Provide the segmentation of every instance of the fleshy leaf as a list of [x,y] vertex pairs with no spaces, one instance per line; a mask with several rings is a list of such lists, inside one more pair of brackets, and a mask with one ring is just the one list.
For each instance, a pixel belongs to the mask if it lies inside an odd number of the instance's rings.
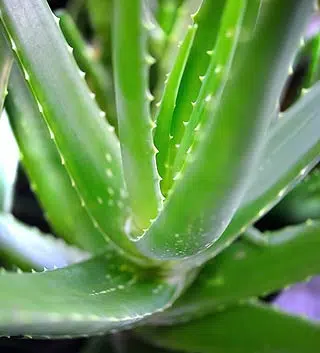
[[75,189],[71,186],[70,179],[65,168],[61,163],[59,154],[57,150],[54,142],[50,137],[50,133],[38,109],[36,102],[31,94],[19,68],[15,64],[12,69],[9,85],[9,94],[7,98],[6,105],[9,115],[10,120],[17,142],[19,146],[23,164],[31,182],[31,187],[38,197],[45,212],[46,216],[56,233],[62,237],[67,241],[93,253],[101,252],[106,245],[106,241],[99,230],[94,227],[84,207],[81,206],[80,201]]
[[[170,323],[183,320],[187,317],[206,315],[210,311],[218,311],[227,306],[231,306],[249,298],[268,294],[320,273],[319,253],[320,249],[320,221],[310,221],[305,224],[297,226],[285,228],[283,230],[262,234],[265,244],[249,241],[247,237],[242,238],[205,265],[196,280],[183,296],[166,312],[160,315],[155,322],[160,323]],[[242,275],[249,279],[245,280]]]
[[178,56],[175,62],[174,66],[167,79],[167,81],[161,101],[159,103],[159,109],[156,118],[156,126],[154,136],[154,143],[159,152],[156,157],[158,170],[161,177],[163,177],[165,173],[165,167],[166,159],[170,137],[170,131],[172,115],[176,104],[176,100],[178,91],[190,50],[192,46],[195,34],[197,29],[197,24],[189,27],[183,43],[181,45]]
[[[231,67],[241,31],[241,28],[247,26],[244,17],[246,5],[246,1],[240,1],[236,2],[230,1],[225,5],[224,13],[221,20],[219,32],[216,44],[211,54],[211,59],[206,74],[198,78],[202,83],[200,91],[194,106],[183,137],[177,149],[178,150],[171,173],[174,175],[181,172],[187,154],[194,148],[193,144],[197,137],[198,131],[201,133],[201,126],[207,125],[207,121],[212,115],[211,110],[207,108],[208,102],[212,99],[219,101],[225,85],[229,78]],[[258,2],[256,4],[256,13],[259,7]]]
[[182,2],[180,6],[177,6],[174,23],[172,28],[167,36],[164,48],[161,56],[159,59],[159,80],[162,81],[166,74],[168,74],[172,69],[174,65],[179,52],[179,45],[183,41],[189,26],[194,24],[192,18],[199,8],[201,4],[202,0],[187,0]]
[[[215,98],[211,96],[205,109],[213,109],[212,116],[200,129],[197,147],[186,158],[186,166],[183,174],[177,176],[172,193],[167,200],[163,210],[145,234],[138,242],[138,247],[149,256],[165,259],[185,258],[196,254],[213,245],[224,232],[239,206],[263,146],[264,138],[272,114],[275,110],[286,76],[284,72],[292,60],[307,20],[312,11],[312,4],[308,1],[295,0],[294,4],[288,1],[280,5],[274,1],[262,2],[258,18],[256,12],[256,2],[248,2],[244,18],[245,30],[241,33],[231,69],[232,75],[226,84],[222,96],[215,110]],[[254,80],[247,80],[252,75],[255,71]],[[195,188],[195,180],[200,187]],[[272,60],[276,56],[280,60]]]
[[159,346],[186,352],[209,353],[224,353],[228,352],[239,353],[275,352],[306,353],[314,353],[315,347],[319,347],[320,343],[320,325],[309,322],[301,318],[288,315],[281,312],[269,306],[256,303],[247,303],[198,320],[176,326],[148,328],[143,329],[139,332],[145,339]]
[[320,154],[320,138],[319,134],[320,128],[319,102],[320,88],[320,83],[318,83],[285,113],[278,120],[271,129],[261,159],[260,165],[251,185],[246,192],[239,209],[228,227],[222,236],[212,247],[198,257],[197,262],[205,262],[220,252],[227,246],[242,232],[251,224],[265,214],[291,190],[301,179],[305,177],[310,169],[319,162]]
[[103,232],[104,236],[111,240],[115,247],[123,248],[132,253],[136,253],[134,246],[126,238],[124,231],[124,225],[129,215],[123,179],[119,144],[112,127],[107,123],[104,116],[91,96],[90,92],[81,74],[50,9],[46,1],[27,2],[19,0],[0,0],[0,6],[3,23],[10,38],[12,46],[33,95],[37,101],[39,110],[49,129],[50,135],[54,141],[61,159],[61,164],[65,167],[70,178],[70,182],[75,188],[79,196],[79,201],[86,209],[95,227]]
[[[113,27],[113,55],[114,75],[119,132],[125,181],[127,185],[130,203],[133,213],[133,221],[141,230],[149,227],[150,221],[156,217],[161,204],[160,182],[156,167],[155,150],[152,137],[152,128],[153,124],[150,111],[150,103],[153,98],[148,89],[148,65],[153,62],[148,63],[149,57],[146,50],[147,40],[147,33],[142,21],[143,9],[143,0],[117,0],[113,5],[114,20]],[[127,235],[131,236],[133,232],[129,230]]]
[[59,10],[56,14],[60,19],[59,24],[64,35],[69,44],[73,49],[74,56],[81,70],[86,73],[86,80],[92,90],[96,95],[97,102],[102,110],[106,112],[106,117],[112,126],[117,127],[117,120],[114,103],[114,95],[111,75],[96,58],[93,51],[85,41],[72,18],[66,11]]
[[198,12],[194,17],[194,22],[198,27],[195,37],[181,82],[179,89],[178,95],[170,129],[172,138],[165,158],[169,175],[162,181],[161,185],[163,193],[167,194],[171,185],[171,181],[168,177],[172,175],[170,169],[174,162],[177,151],[176,146],[180,144],[182,138],[185,130],[185,124],[189,121],[193,108],[192,103],[196,101],[201,85],[200,77],[205,74],[210,60],[210,55],[216,41],[221,18],[226,0],[218,0],[214,1],[208,0],[204,0]]
[[6,215],[0,214],[0,250],[1,258],[5,260],[8,264],[17,266],[23,270],[37,270],[42,271],[44,268],[49,269],[64,267],[73,263],[82,261],[88,258],[89,254],[82,251],[74,247],[68,246],[63,240],[55,238],[51,235],[47,234],[42,234],[37,228],[33,228],[23,224],[16,220],[10,215]]
[[114,253],[108,253],[82,263],[74,265],[58,270],[41,273],[27,274],[0,274],[0,285],[1,289],[0,298],[2,304],[0,308],[0,335],[24,335],[38,337],[70,337],[92,335],[131,326],[146,317],[169,306],[180,292],[184,282],[184,278],[163,278],[152,272],[145,272],[124,260]]

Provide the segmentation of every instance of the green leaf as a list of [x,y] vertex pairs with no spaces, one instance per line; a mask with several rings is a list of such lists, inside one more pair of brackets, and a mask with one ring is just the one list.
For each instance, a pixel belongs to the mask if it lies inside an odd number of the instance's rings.
[[239,353],[255,353],[259,352],[276,353],[299,353],[303,352],[308,353],[315,353],[315,347],[319,347],[320,343],[320,325],[306,321],[301,318],[291,316],[280,312],[269,306],[255,303],[246,303],[246,304],[229,309],[220,313],[205,317],[199,320],[177,326],[146,328],[141,330],[140,334],[147,340],[162,347],[179,350],[187,352],[208,353],[224,353],[228,352]]
[[129,198],[133,214],[133,222],[141,229],[146,229],[150,225],[150,221],[156,217],[161,204],[161,197],[159,179],[156,168],[155,151],[152,139],[152,128],[153,124],[150,114],[150,103],[152,97],[148,90],[148,58],[146,49],[147,41],[147,33],[142,21],[143,9],[143,0],[133,0],[129,2],[125,0],[114,1],[113,46],[113,56],[114,74],[118,120],[124,174],[128,190]]
[[156,125],[154,136],[154,141],[155,145],[158,150],[157,159],[157,165],[160,176],[163,177],[165,173],[165,159],[167,154],[170,137],[170,131],[172,115],[176,104],[177,93],[178,93],[180,83],[191,48],[197,28],[197,24],[189,27],[183,43],[181,45],[178,56],[175,62],[174,66],[167,79],[163,95],[161,100],[158,104],[159,107],[156,118]]
[[9,114],[10,121],[20,150],[22,161],[31,183],[31,187],[38,197],[45,212],[46,217],[57,234],[62,237],[67,241],[80,247],[90,252],[95,253],[103,251],[106,246],[106,240],[102,235],[100,231],[94,227],[84,207],[81,206],[76,190],[72,187],[67,171],[61,163],[59,154],[57,150],[54,142],[50,137],[50,133],[38,109],[37,104],[32,95],[16,63],[12,69],[9,85],[9,94],[6,101],[6,108]]
[[168,74],[172,69],[176,60],[177,56],[179,52],[179,44],[183,41],[189,26],[193,24],[193,20],[192,18],[199,8],[201,4],[202,0],[185,0],[176,10],[174,23],[172,28],[167,36],[164,49],[160,58],[159,59],[159,73],[160,81],[162,81],[166,74]]
[[184,278],[163,278],[154,273],[145,272],[113,253],[109,252],[86,262],[74,265],[58,270],[43,273],[27,274],[4,274],[0,276],[0,285],[1,289],[0,298],[2,304],[0,308],[0,335],[25,335],[37,337],[49,336],[53,338],[82,336],[104,333],[111,330],[124,328],[132,325],[154,313],[170,306],[180,292],[184,284]]
[[[165,259],[183,258],[194,255],[207,248],[217,241],[228,225],[238,208],[259,156],[272,112],[274,111],[286,78],[286,71],[294,55],[306,22],[312,11],[312,4],[307,0],[295,0],[294,4],[288,0],[280,6],[277,1],[262,2],[258,20],[255,15],[256,3],[248,2],[244,22],[247,26],[245,31],[241,34],[231,70],[232,76],[226,83],[219,105],[215,109],[215,98],[210,99],[205,109],[213,109],[212,116],[200,129],[197,145],[194,151],[188,155],[184,172],[176,181],[172,193],[168,199],[162,212],[138,243],[139,249],[149,256]],[[250,81],[253,70],[255,79]],[[197,180],[198,187],[194,188]],[[280,60],[273,60],[276,56]]]
[[163,193],[167,194],[171,185],[171,178],[172,172],[170,171],[176,155],[177,150],[176,145],[179,145],[183,136],[185,129],[185,124],[189,121],[193,108],[192,103],[196,101],[201,85],[200,77],[204,75],[209,63],[210,59],[209,55],[213,48],[216,41],[220,23],[220,19],[226,2],[226,0],[210,1],[212,0],[204,0],[198,12],[194,17],[194,23],[198,25],[198,28],[183,75],[179,89],[178,95],[170,129],[172,138],[170,142],[169,148],[166,154],[167,171],[168,175],[161,183]]
[[82,261],[88,258],[88,254],[74,247],[69,246],[60,239],[55,238],[48,234],[41,233],[37,228],[33,228],[23,224],[16,220],[10,215],[6,215],[0,214],[0,250],[1,258],[11,265],[13,264],[26,271],[33,270],[53,269],[63,267],[73,263]]
[[114,95],[111,75],[109,73],[98,60],[94,56],[94,52],[85,41],[72,18],[66,11],[59,10],[56,14],[60,19],[59,24],[68,43],[73,49],[74,56],[81,70],[86,73],[86,79],[90,87],[95,94],[97,102],[102,110],[106,112],[107,118],[112,126],[117,127],[117,120],[114,103],[113,105]]
[[[177,173],[181,173],[187,153],[191,153],[191,149],[195,147],[194,142],[197,138],[198,130],[201,134],[201,126],[207,124],[207,120],[211,118],[212,112],[207,108],[208,102],[212,99],[219,101],[225,85],[229,77],[231,67],[241,31],[241,28],[247,26],[244,18],[246,4],[244,0],[236,2],[230,1],[225,5],[224,13],[221,20],[219,32],[215,46],[211,54],[211,59],[205,75],[198,78],[203,82],[197,99],[195,103],[183,137],[179,146],[171,172],[173,178]],[[256,13],[258,10],[258,2],[256,2]]]
[[320,88],[320,83],[318,83],[284,114],[281,117],[271,128],[269,134],[261,159],[260,165],[254,178],[253,182],[246,192],[239,209],[228,227],[220,239],[207,251],[200,255],[197,259],[198,263],[203,263],[220,252],[227,246],[242,232],[250,225],[265,214],[291,190],[308,172],[319,161],[320,153],[320,138],[319,134],[320,128],[319,102]]
[[245,237],[234,243],[227,249],[205,265],[196,280],[183,296],[177,300],[173,307],[154,320],[158,323],[170,323],[184,320],[188,317],[201,316],[213,311],[221,310],[226,306],[231,306],[251,297],[266,295],[314,275],[320,272],[319,254],[320,250],[320,221],[309,222],[305,224],[286,228],[282,230],[263,234],[265,245],[259,245],[250,241]]
[[41,114],[47,125],[61,158],[61,164],[65,167],[70,178],[70,182],[78,192],[81,204],[85,207],[95,227],[111,240],[115,247],[122,248],[133,254],[137,253],[134,247],[126,238],[124,231],[124,224],[129,216],[123,180],[119,144],[113,130],[106,121],[104,115],[90,96],[90,92],[71,54],[60,30],[55,21],[46,1],[28,2],[17,0],[0,0],[0,7],[4,24],[11,41],[12,47],[19,61],[19,65],[23,68],[27,81],[36,100]]

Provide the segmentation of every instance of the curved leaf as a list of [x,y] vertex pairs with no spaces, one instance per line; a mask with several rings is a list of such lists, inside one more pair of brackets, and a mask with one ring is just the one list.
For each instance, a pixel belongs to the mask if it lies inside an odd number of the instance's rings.
[[15,136],[19,146],[23,164],[30,180],[33,190],[38,197],[48,220],[57,234],[62,237],[67,241],[93,253],[102,252],[106,245],[106,240],[98,229],[95,228],[84,207],[81,206],[80,201],[75,189],[71,186],[70,179],[65,168],[61,163],[59,154],[57,150],[54,142],[50,137],[50,133],[38,109],[37,104],[29,90],[23,77],[17,65],[13,65],[9,86],[9,94],[6,101],[6,107]]
[[6,274],[0,275],[0,301],[0,335],[24,335],[38,337],[70,337],[100,334],[113,330],[131,326],[146,317],[171,305],[181,290],[184,284],[184,278],[163,278],[154,273],[145,272],[126,261],[114,253],[110,252],[102,256],[96,257],[86,262],[74,265],[58,270],[41,273],[25,274]]
[[292,316],[282,313],[267,305],[247,303],[243,305],[235,307],[214,315],[207,316],[199,320],[177,326],[149,328],[141,330],[140,333],[144,338],[153,343],[162,347],[180,350],[185,352],[210,353],[224,353],[228,352],[237,353],[260,353],[264,352],[269,353],[299,353],[303,352],[308,353],[314,353],[316,348],[320,346],[320,325],[312,323],[297,317]]
[[[212,116],[200,129],[197,147],[186,158],[186,166],[184,172],[177,179],[163,210],[145,234],[138,242],[138,248],[150,257],[165,259],[187,258],[212,246],[220,237],[227,227],[239,206],[251,176],[264,141],[264,136],[268,127],[271,114],[274,110],[286,77],[285,73],[293,57],[309,14],[312,12],[312,5],[309,0],[286,1],[280,5],[275,0],[262,3],[258,19],[255,12],[257,2],[248,2],[248,8],[244,20],[247,25],[240,35],[239,42],[231,69],[232,75],[225,86],[221,99],[215,111],[215,98],[210,96],[207,107]],[[254,79],[248,79],[254,70]],[[195,181],[199,187],[195,189]],[[280,60],[273,60],[276,56]]]
[[181,298],[179,298],[172,308],[155,318],[156,323],[172,323],[184,320],[188,317],[202,316],[208,313],[221,310],[226,306],[231,306],[251,297],[265,295],[320,273],[319,253],[320,249],[320,221],[309,222],[305,224],[269,233],[264,233],[265,245],[259,245],[243,238],[236,242],[214,259],[207,263],[201,271],[197,279]]
[[85,41],[72,18],[66,11],[59,10],[56,14],[60,19],[59,24],[64,35],[69,44],[73,49],[74,56],[79,66],[86,74],[86,80],[92,90],[96,95],[97,102],[102,110],[106,112],[106,117],[110,124],[116,128],[117,128],[117,118],[114,103],[114,93],[111,75],[94,56],[95,53]]
[[161,204],[160,182],[156,167],[155,150],[152,137],[152,129],[153,123],[151,119],[150,108],[151,95],[148,90],[148,59],[146,50],[147,34],[142,22],[143,8],[143,0],[116,0],[113,5],[114,20],[113,27],[113,61],[117,111],[124,175],[128,190],[129,198],[133,214],[134,221],[140,229],[146,229],[150,224],[150,220],[156,217]]
[[[226,0],[218,0],[214,1],[208,0],[204,0],[199,10],[193,18],[194,22],[198,27],[197,31],[183,75],[179,89],[170,129],[170,133],[172,137],[165,158],[167,166],[167,172],[172,176],[171,168],[174,162],[177,151],[176,146],[180,144],[185,130],[185,124],[189,121],[193,108],[192,103],[196,101],[201,85],[200,77],[205,74],[210,60],[210,54],[216,41],[221,18]],[[171,182],[168,174],[161,184],[163,193],[167,194],[170,188]]]
[[181,45],[178,55],[173,68],[168,77],[165,86],[163,95],[160,102],[158,104],[159,108],[156,117],[156,124],[154,136],[154,142],[158,152],[156,157],[158,170],[161,177],[165,176],[166,159],[170,137],[170,131],[172,116],[176,103],[177,95],[187,60],[193,43],[197,28],[197,25],[193,25],[188,28],[188,30],[184,40]]
[[197,258],[198,263],[204,263],[231,244],[232,241],[250,225],[265,214],[291,190],[308,172],[319,161],[320,155],[320,121],[319,106],[320,84],[319,82],[282,116],[272,128],[262,155],[261,161],[259,167],[251,185],[246,192],[240,207],[232,221],[220,239],[209,249]]
[[24,270],[36,270],[51,269],[63,267],[73,263],[83,261],[89,257],[88,253],[83,252],[76,248],[66,245],[61,239],[57,239],[48,234],[43,234],[36,228],[30,227],[19,222],[10,215],[4,215],[0,214],[0,253],[2,258],[11,265],[13,264]]
[[22,0],[1,0],[0,5],[2,20],[10,38],[13,49],[25,74],[25,77],[38,104],[39,110],[50,131],[51,136],[55,143],[61,159],[61,163],[66,169],[70,178],[70,183],[74,186],[80,197],[81,203],[86,209],[95,227],[111,240],[115,247],[126,250],[130,253],[137,254],[134,245],[127,240],[124,231],[124,224],[129,216],[123,180],[119,144],[116,136],[91,96],[88,88],[79,71],[60,30],[55,21],[46,1],[27,2]]

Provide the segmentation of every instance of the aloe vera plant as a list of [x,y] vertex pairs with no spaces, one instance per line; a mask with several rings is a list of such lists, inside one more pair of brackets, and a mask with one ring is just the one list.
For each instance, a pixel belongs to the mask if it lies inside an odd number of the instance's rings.
[[[280,112],[280,101],[297,57],[304,51],[304,35],[307,23],[316,8],[313,0],[201,0],[170,1],[116,0],[88,0],[87,7],[93,30],[92,39],[86,41],[68,13],[53,14],[45,0],[0,0],[0,92],[2,112],[0,136],[10,136],[8,141],[0,138],[0,156],[6,156],[10,148],[15,152],[0,160],[0,254],[4,265],[0,277],[0,335],[54,338],[89,336],[130,329],[133,334],[157,346],[187,352],[312,352],[320,343],[320,325],[302,318],[284,313],[259,298],[320,273],[320,220],[314,219],[293,226],[270,232],[260,232],[254,224],[280,201],[317,165],[320,155],[320,127],[319,38],[315,38],[308,48],[312,62],[296,100],[288,109]],[[18,159],[17,142],[21,162],[55,236],[42,233],[12,216],[12,196]],[[308,179],[318,193],[319,173],[315,171]],[[101,50],[89,47],[96,40]]]

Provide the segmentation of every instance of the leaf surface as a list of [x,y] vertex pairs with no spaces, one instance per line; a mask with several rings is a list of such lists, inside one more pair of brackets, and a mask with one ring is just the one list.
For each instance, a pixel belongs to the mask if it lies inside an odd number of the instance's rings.
[[81,74],[50,9],[46,1],[26,2],[22,0],[1,0],[0,5],[2,19],[20,66],[24,71],[25,77],[36,101],[42,117],[49,129],[50,135],[54,141],[62,163],[70,178],[70,182],[75,188],[79,196],[79,201],[86,209],[94,226],[102,232],[106,238],[110,239],[115,247],[126,250],[132,254],[137,254],[134,245],[127,240],[124,231],[124,225],[129,214],[123,178],[119,144],[112,127],[107,123],[104,116],[91,96],[90,92]]
[[[307,20],[312,10],[312,4],[308,1],[295,1],[294,5],[290,0],[280,5],[275,1],[261,2],[261,11],[256,14],[257,2],[248,2],[244,20],[246,30],[239,35],[239,41],[230,70],[231,75],[226,83],[221,96],[217,101],[211,95],[206,108],[206,114],[211,115],[200,128],[195,150],[187,156],[183,172],[177,176],[172,192],[165,204],[163,210],[144,236],[138,242],[138,247],[146,254],[155,258],[170,259],[191,257],[212,246],[220,237],[227,227],[240,204],[258,160],[259,153],[262,148],[271,115],[275,110],[286,76],[283,71],[287,69],[295,52]],[[231,1],[229,11],[238,11],[238,2]],[[253,70],[255,79],[250,79]],[[195,181],[199,187],[195,189]],[[277,61],[272,59],[279,56]]]
[[186,352],[209,353],[224,353],[228,352],[237,353],[299,353],[304,352],[309,353],[313,353],[320,344],[320,325],[306,321],[301,318],[295,317],[282,313],[267,305],[247,303],[216,314],[205,317],[199,320],[177,326],[148,328],[141,332],[142,336],[153,343],[163,347]]
[[0,311],[0,335],[24,335],[36,337],[48,337],[52,338],[84,336],[104,333],[111,330],[120,329],[133,325],[155,312],[160,311],[169,306],[179,294],[184,284],[184,278],[163,278],[154,273],[145,272],[123,259],[113,252],[108,252],[107,254],[99,256],[85,262],[57,270],[40,273],[26,274],[14,274],[8,273],[0,275],[0,283],[1,289],[0,298],[1,302]]

